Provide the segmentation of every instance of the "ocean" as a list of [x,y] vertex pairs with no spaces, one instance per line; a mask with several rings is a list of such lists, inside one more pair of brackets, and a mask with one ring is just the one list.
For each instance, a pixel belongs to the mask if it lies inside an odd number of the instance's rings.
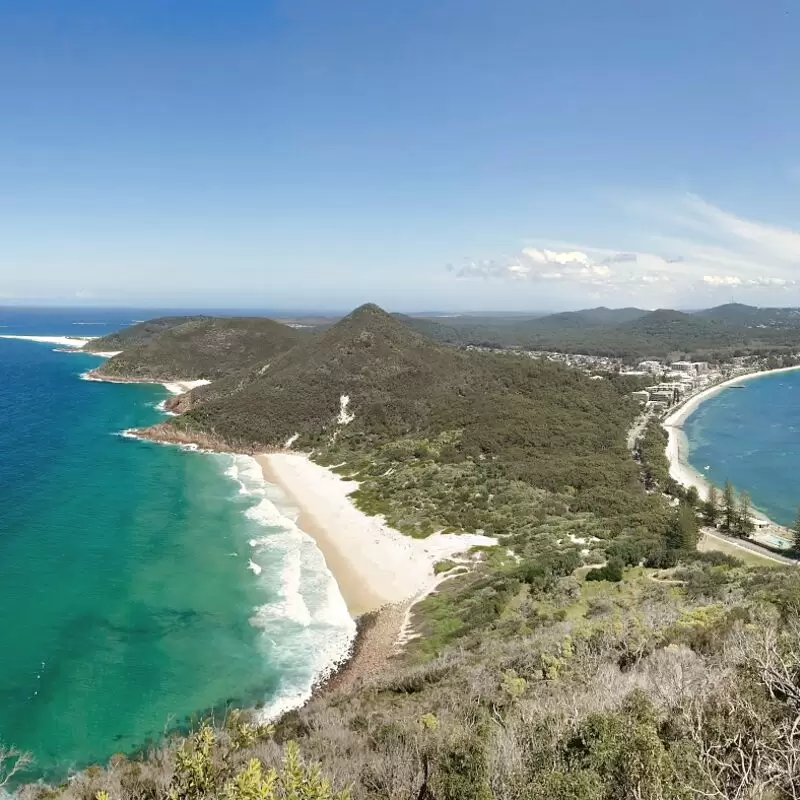
[[739,491],[747,491],[751,496],[754,506],[779,524],[790,525],[794,522],[800,500],[800,371],[764,375],[741,384],[743,388],[727,388],[703,402],[683,425],[689,445],[688,459],[691,466],[720,488],[727,479]]
[[[0,337],[0,742],[32,752],[36,762],[25,778],[63,779],[70,770],[103,761],[116,752],[131,753],[212,710],[218,715],[231,706],[259,706],[270,716],[307,698],[315,678],[346,654],[356,628],[314,542],[293,526],[296,512],[277,488],[266,483],[256,462],[249,457],[194,452],[123,437],[121,431],[163,419],[158,406],[168,393],[160,386],[82,381],[81,375],[101,362],[97,356],[63,351],[53,344]],[[0,335],[98,336],[155,313],[126,310],[0,310]]]

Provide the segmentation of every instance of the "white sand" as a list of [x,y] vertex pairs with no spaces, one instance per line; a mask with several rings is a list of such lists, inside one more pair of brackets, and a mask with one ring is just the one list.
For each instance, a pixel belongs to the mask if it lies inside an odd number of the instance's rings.
[[185,393],[195,388],[212,383],[208,380],[202,379],[201,380],[187,381],[177,381],[162,384],[171,393],[177,395]]
[[82,348],[91,341],[93,337],[46,336],[26,335],[16,335],[6,334],[0,336],[0,338],[7,339],[13,339],[37,342],[51,344],[63,347],[68,347],[78,349]]
[[[27,335],[7,335],[0,335],[0,338],[20,340],[51,344],[76,350],[79,350],[86,346],[89,342],[98,337],[49,336]],[[105,358],[111,358],[121,353],[123,351],[99,351],[95,352],[87,351],[87,354]]]
[[[436,562],[463,552],[476,545],[496,545],[496,539],[476,534],[434,534],[424,539],[417,539],[404,535],[392,528],[379,516],[369,516],[356,508],[348,495],[358,487],[358,482],[343,480],[333,472],[313,462],[305,455],[289,453],[261,455],[258,460],[265,466],[267,480],[276,481],[317,524],[317,531],[306,531],[317,540],[324,554],[332,549],[335,558],[325,558],[346,596],[344,582],[355,581],[372,596],[374,606],[399,603],[415,598],[427,591],[436,580],[433,567]],[[346,570],[337,569],[335,561],[346,561]]]
[[688,461],[688,441],[683,430],[684,423],[698,407],[701,403],[732,385],[737,385],[763,376],[798,370],[800,366],[794,366],[744,374],[716,384],[691,397],[673,409],[664,420],[662,424],[669,437],[666,454],[670,464],[670,476],[679,483],[686,487],[694,486],[703,500],[707,498],[709,484],[701,474],[691,467]]

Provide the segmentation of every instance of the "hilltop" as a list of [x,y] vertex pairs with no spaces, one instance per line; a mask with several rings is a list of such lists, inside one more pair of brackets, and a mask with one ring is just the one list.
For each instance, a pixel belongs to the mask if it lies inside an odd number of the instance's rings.
[[[628,488],[637,484],[631,463],[621,470],[614,464],[625,457],[623,430],[636,411],[635,404],[610,380],[592,383],[587,376],[550,363],[508,356],[464,352],[436,344],[376,306],[367,305],[273,360],[269,367],[232,374],[192,392],[171,407],[185,413],[158,426],[149,435],[170,440],[209,442],[249,452],[280,448],[291,440],[293,448],[356,464],[370,454],[411,449],[420,441],[422,451],[436,451],[439,461],[462,465],[489,461],[495,471],[545,489],[572,485],[580,494],[600,485]],[[547,468],[539,462],[546,455]]]
[[634,359],[651,357],[687,356],[701,358],[723,358],[742,351],[758,354],[783,353],[800,346],[800,313],[797,309],[757,308],[740,304],[730,304],[690,313],[668,309],[649,311],[635,308],[609,309],[603,307],[572,312],[564,312],[523,320],[453,318],[444,323],[431,319],[411,318],[411,324],[439,342],[452,345],[558,351]]
[[161,318],[142,323],[90,342],[86,348],[95,351],[122,351],[96,370],[97,376],[117,379],[162,381],[207,379],[212,380],[233,372],[267,364],[274,358],[303,340],[304,334],[295,329],[265,318],[255,317],[227,318],[223,317],[194,316]]
[[149,343],[168,330],[182,325],[201,322],[212,318],[206,315],[194,315],[192,316],[173,316],[156,318],[139,322],[112,333],[90,341],[84,349],[91,352],[114,352]]

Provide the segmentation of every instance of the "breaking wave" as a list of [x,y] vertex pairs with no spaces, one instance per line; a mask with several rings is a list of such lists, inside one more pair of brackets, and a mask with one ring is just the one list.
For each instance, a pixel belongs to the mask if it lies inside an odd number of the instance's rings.
[[269,596],[268,601],[254,609],[250,622],[260,630],[266,657],[281,676],[278,689],[271,698],[267,698],[262,714],[266,720],[303,704],[310,696],[315,684],[329,675],[349,654],[357,629],[334,579],[314,541],[296,526],[297,510],[288,503],[278,488],[267,482],[257,461],[248,455],[221,456],[228,463],[225,474],[238,484],[238,496],[251,502],[243,512],[251,527],[250,550],[247,568],[255,574]]

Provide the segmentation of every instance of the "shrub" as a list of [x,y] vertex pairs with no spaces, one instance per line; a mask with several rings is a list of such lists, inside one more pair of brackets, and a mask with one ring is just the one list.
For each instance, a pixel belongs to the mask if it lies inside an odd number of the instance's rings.
[[618,582],[622,580],[623,574],[622,565],[618,562],[614,561],[610,561],[603,567],[590,570],[587,574],[585,580],[588,581],[601,581]]

